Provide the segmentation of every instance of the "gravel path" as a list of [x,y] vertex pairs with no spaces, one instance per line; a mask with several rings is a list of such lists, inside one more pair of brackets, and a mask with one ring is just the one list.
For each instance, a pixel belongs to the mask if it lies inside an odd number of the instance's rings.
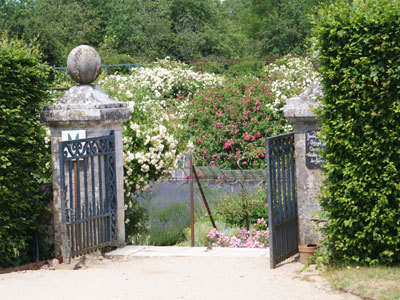
[[[299,262],[288,261],[275,270],[269,270],[269,261],[262,257],[135,257],[125,259],[106,259],[99,255],[90,255],[84,263],[75,260],[71,265],[63,264],[36,271],[26,271],[0,275],[0,300],[34,299],[47,300],[92,300],[133,299],[137,300],[146,299],[213,299],[266,299],[270,300],[315,299],[321,300],[361,299],[352,295],[331,291],[327,282],[313,268],[300,273],[302,266]],[[74,265],[79,268],[74,271]]]

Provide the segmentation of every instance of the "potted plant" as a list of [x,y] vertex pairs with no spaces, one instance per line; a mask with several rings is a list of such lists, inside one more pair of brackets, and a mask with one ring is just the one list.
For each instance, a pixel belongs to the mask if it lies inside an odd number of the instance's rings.
[[304,245],[299,245],[298,248],[300,255],[300,263],[301,263],[305,264],[309,262],[310,258],[314,255],[315,250],[317,249],[317,245],[315,244],[308,244]]

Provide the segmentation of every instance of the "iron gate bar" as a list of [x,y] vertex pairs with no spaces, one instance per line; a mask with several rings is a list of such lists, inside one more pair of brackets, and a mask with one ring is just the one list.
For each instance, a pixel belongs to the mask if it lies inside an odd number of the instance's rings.
[[297,206],[295,186],[294,138],[294,132],[273,137],[266,138],[266,152],[267,168],[268,190],[269,221],[270,235],[270,262],[271,268],[275,268],[278,263],[290,257],[298,252],[298,221]]
[[115,186],[116,182],[114,153],[115,145],[114,135],[112,131],[109,136],[105,136],[60,142],[60,183],[62,218],[62,249],[64,258],[68,261],[72,257],[115,244],[117,237],[116,212],[116,199]]

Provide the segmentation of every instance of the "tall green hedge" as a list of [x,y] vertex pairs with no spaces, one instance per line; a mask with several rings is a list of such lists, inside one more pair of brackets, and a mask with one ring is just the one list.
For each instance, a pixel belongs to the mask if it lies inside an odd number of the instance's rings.
[[48,67],[40,61],[40,57],[37,48],[28,46],[17,40],[10,40],[3,34],[0,38],[0,267],[12,266],[31,261],[35,254],[35,234],[41,231],[39,217],[45,212],[45,207],[39,193],[39,177],[44,150],[44,130],[38,117],[39,111],[46,100],[48,87],[47,83]]
[[327,143],[325,154],[327,162],[325,166],[326,185],[321,198],[321,204],[328,221],[324,229],[326,236],[329,256],[332,260],[365,264],[372,264],[376,263],[389,264],[400,262],[400,2],[396,0],[373,0],[345,1],[340,0],[331,5],[323,7],[315,20],[314,32],[320,52],[320,61],[325,95],[323,100],[324,106],[320,113],[322,131]]

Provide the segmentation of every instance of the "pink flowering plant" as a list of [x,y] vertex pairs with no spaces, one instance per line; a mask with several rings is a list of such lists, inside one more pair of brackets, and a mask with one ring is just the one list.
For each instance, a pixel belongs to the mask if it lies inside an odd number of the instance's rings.
[[257,221],[249,231],[243,228],[240,228],[237,233],[229,237],[215,229],[211,229],[207,235],[206,245],[209,247],[218,247],[241,248],[269,248],[269,229],[264,218],[262,218],[257,220]]
[[306,87],[317,78],[318,74],[313,68],[309,59],[299,57],[280,59],[266,66],[264,70],[264,75],[260,77],[250,76],[223,81],[222,83],[204,88],[193,95],[191,110],[188,116],[188,132],[195,147],[196,165],[218,166],[224,169],[238,169],[237,160],[240,160],[241,167],[245,169],[257,169],[264,168],[265,146],[265,138],[292,131],[292,126],[284,118],[282,109],[288,99],[303,92]]
[[225,80],[223,84],[210,86],[195,94],[192,98],[192,108],[189,114],[187,130],[195,147],[196,165],[218,166],[223,169],[238,169],[236,161],[240,160],[241,167],[248,169],[259,169],[264,167],[265,161],[265,137],[283,133],[290,129],[283,115],[282,108],[284,103],[276,103],[270,87],[271,83],[267,78],[260,78],[249,76],[243,78],[229,81]]

